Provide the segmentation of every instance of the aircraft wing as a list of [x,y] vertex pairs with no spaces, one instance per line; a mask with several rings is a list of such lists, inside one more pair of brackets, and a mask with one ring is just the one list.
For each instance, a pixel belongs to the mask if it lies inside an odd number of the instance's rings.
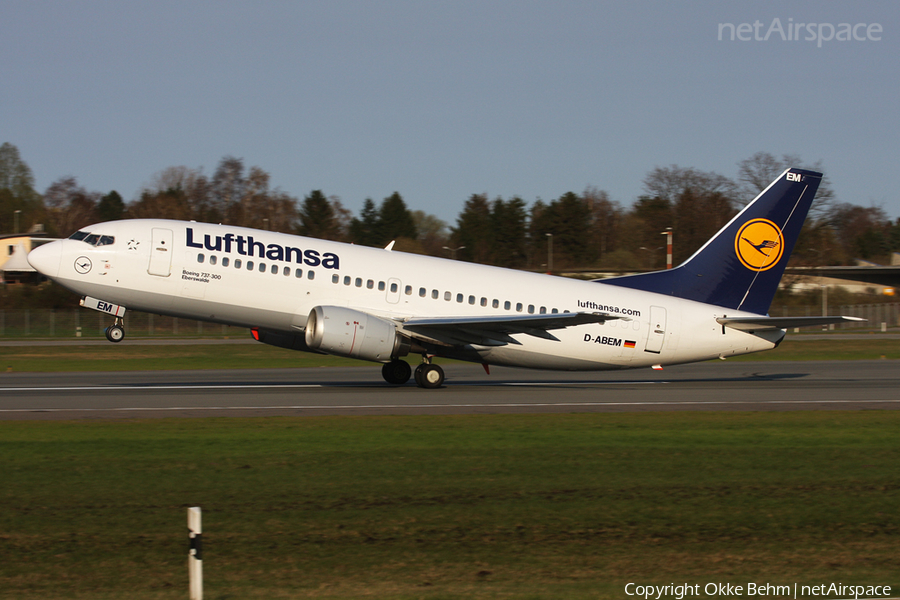
[[848,322],[863,321],[867,319],[846,316],[796,317],[772,317],[760,316],[758,317],[740,317],[730,318],[726,317],[715,319],[718,323],[731,328],[743,331],[752,331],[770,329],[784,329],[798,327],[818,326]]
[[556,341],[560,341],[548,331],[589,323],[603,323],[609,320],[620,319],[631,320],[626,317],[597,312],[591,313],[580,312],[572,313],[497,316],[465,317],[411,318],[400,322],[401,329],[410,336],[449,345],[462,345],[473,344],[489,346],[500,346],[509,344],[522,345],[513,338],[511,334],[526,334],[531,336]]

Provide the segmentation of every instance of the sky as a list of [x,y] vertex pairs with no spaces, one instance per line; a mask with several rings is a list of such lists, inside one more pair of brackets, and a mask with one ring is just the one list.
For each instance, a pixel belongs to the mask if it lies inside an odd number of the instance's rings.
[[[222,157],[235,156],[270,173],[272,186],[300,199],[315,189],[337,196],[356,215],[367,197],[378,202],[398,190],[411,210],[424,210],[453,225],[470,195],[547,201],[595,186],[626,208],[643,192],[642,180],[654,167],[676,165],[737,177],[737,163],[759,152],[798,155],[807,166],[819,162],[840,202],[882,207],[891,218],[900,217],[900,192],[885,174],[896,173],[900,132],[900,2],[876,2],[638,2],[490,0],[410,1],[86,1],[0,0],[0,143],[11,142],[34,173],[39,193],[60,177],[73,176],[89,191],[117,191],[129,202],[164,168],[187,165],[211,176]],[[837,40],[842,22],[853,25],[851,40]]]

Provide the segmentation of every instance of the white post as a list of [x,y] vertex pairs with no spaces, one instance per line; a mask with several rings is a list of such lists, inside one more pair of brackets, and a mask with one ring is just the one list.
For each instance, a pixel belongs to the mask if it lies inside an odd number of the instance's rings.
[[190,540],[189,563],[189,587],[191,600],[202,600],[203,596],[202,548],[202,538],[201,511],[200,507],[192,507],[188,509],[188,524]]

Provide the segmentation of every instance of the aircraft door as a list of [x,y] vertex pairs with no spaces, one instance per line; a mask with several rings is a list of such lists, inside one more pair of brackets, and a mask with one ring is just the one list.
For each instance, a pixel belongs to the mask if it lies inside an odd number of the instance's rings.
[[644,351],[658,354],[661,352],[663,344],[665,340],[666,328],[666,308],[657,306],[650,306],[650,318],[647,341]]
[[171,229],[157,228],[152,228],[152,235],[150,259],[148,270],[148,274],[163,277],[167,277],[171,274],[171,270],[173,246],[173,233]]
[[402,285],[400,280],[392,278],[387,281],[387,287],[386,298],[388,303],[395,304],[399,303],[401,291],[400,293]]

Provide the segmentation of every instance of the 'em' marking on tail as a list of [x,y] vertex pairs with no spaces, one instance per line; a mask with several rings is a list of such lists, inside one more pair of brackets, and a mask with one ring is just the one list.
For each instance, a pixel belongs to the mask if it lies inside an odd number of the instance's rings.
[[757,218],[749,221],[740,228],[735,237],[735,252],[741,263],[747,268],[753,271],[764,271],[770,269],[781,259],[783,252],[783,236],[781,228],[769,219]]

